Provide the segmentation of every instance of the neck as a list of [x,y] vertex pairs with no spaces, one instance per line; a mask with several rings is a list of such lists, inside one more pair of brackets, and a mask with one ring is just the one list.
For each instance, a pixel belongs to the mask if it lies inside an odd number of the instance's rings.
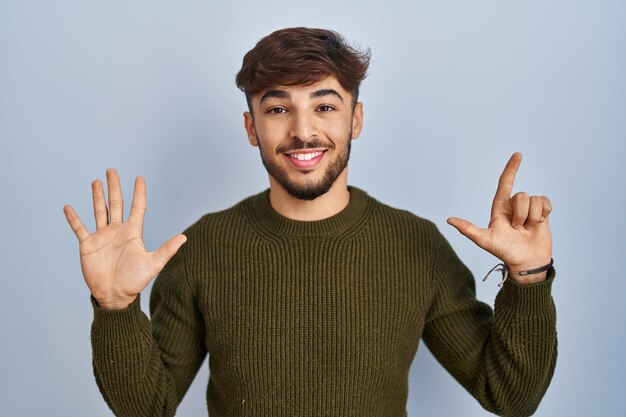
[[327,193],[320,196],[313,200],[301,200],[292,196],[279,184],[270,175],[270,203],[273,209],[281,215],[291,220],[306,221],[314,221],[326,219],[335,215],[344,209],[348,205],[350,198],[350,194],[347,187],[347,167],[333,184]]

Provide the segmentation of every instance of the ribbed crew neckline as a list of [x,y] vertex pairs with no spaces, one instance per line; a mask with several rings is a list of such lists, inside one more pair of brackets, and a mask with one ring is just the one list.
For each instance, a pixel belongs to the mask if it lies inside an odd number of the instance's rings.
[[309,237],[333,235],[337,236],[349,231],[361,222],[364,218],[370,205],[371,198],[364,191],[352,186],[347,186],[351,196],[348,205],[340,212],[328,218],[315,221],[301,221],[289,219],[275,211],[271,205],[269,197],[269,189],[251,197],[248,204],[251,215],[254,219],[253,223],[261,227],[264,232],[275,236],[292,237]]

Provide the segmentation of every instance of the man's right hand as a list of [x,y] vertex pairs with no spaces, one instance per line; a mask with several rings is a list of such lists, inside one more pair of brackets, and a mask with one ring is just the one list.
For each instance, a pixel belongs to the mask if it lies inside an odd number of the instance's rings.
[[123,200],[119,178],[115,169],[110,168],[106,171],[108,190],[109,208],[107,209],[102,183],[99,179],[92,182],[93,201],[96,229],[92,235],[88,232],[71,205],[66,205],[63,209],[68,222],[78,239],[82,272],[91,293],[101,308],[111,310],[126,308],[159,272],[184,243],[188,240],[185,235],[179,234],[171,238],[153,252],[146,252],[142,237],[143,223],[146,207],[146,190],[144,177],[136,177],[133,198],[129,219],[123,223]]

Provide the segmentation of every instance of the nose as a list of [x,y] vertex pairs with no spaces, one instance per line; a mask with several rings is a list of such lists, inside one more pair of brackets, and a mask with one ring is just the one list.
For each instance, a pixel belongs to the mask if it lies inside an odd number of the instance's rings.
[[310,141],[318,136],[318,131],[314,117],[306,112],[302,111],[292,111],[292,117],[290,131],[290,135],[291,139],[297,139],[304,142]]

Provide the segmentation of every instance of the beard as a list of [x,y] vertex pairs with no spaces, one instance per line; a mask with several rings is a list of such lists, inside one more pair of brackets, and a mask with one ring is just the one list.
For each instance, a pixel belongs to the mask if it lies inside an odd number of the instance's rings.
[[[346,168],[350,156],[352,131],[351,130],[346,142],[346,146],[339,149],[334,160],[330,161],[322,178],[318,180],[310,179],[305,179],[298,181],[293,181],[285,170],[277,164],[275,158],[270,158],[265,156],[261,145],[263,139],[259,138],[258,143],[262,161],[269,175],[273,177],[285,190],[288,194],[295,198],[302,200],[313,200],[327,193],[338,178]],[[296,139],[287,147],[278,147],[275,154],[279,156],[288,151],[319,148],[327,148],[331,150],[337,149],[333,143],[325,143],[316,139],[306,142]],[[301,174],[305,176],[310,172],[305,172]]]

